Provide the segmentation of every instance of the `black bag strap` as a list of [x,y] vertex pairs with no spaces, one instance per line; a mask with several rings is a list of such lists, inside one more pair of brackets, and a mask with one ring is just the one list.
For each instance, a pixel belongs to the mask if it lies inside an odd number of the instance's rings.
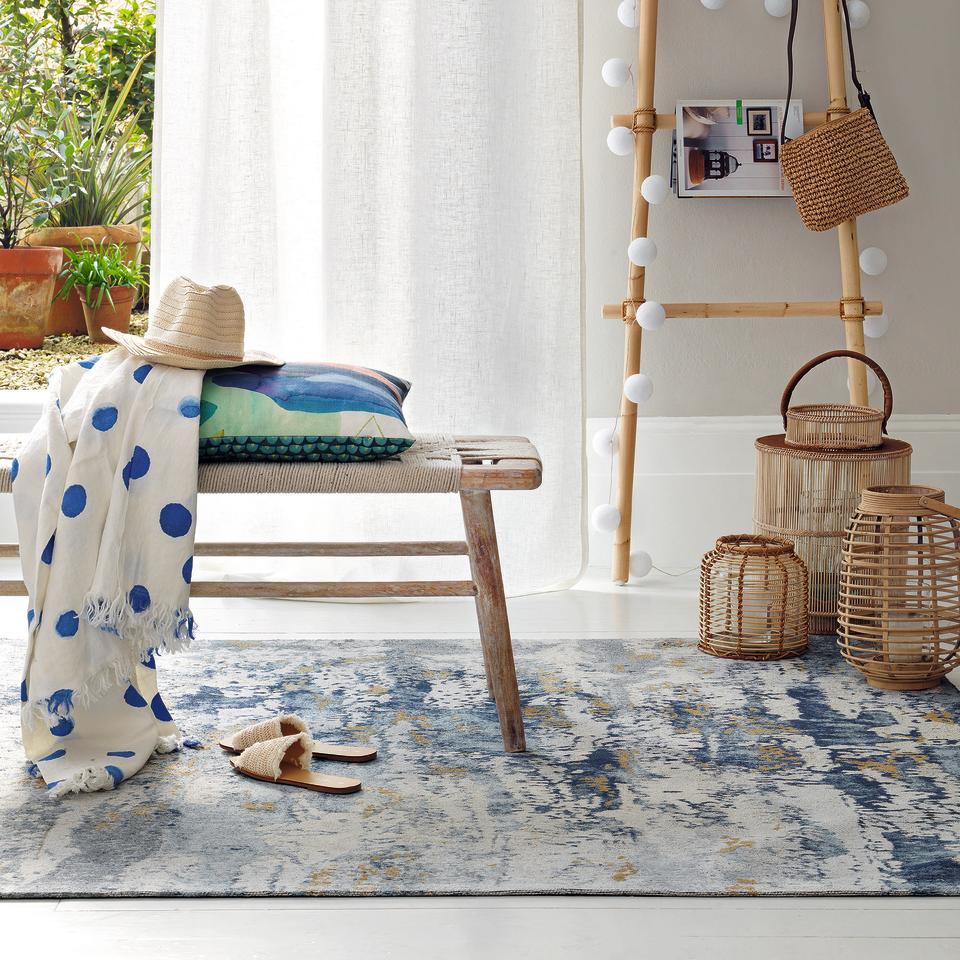
[[[793,47],[798,14],[799,0],[792,0],[787,43],[788,90],[781,123],[780,143],[784,145],[787,141],[785,135],[785,127],[792,93],[794,68]],[[858,92],[858,99],[861,107],[867,108],[876,120],[875,114],[869,94],[865,91],[859,79],[856,67],[855,56],[847,0],[841,0],[847,37],[851,75],[854,84]]]

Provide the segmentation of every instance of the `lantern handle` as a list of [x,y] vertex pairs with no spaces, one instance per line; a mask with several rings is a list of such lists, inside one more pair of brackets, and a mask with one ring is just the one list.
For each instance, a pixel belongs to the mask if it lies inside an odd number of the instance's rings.
[[960,508],[955,507],[925,496],[919,498],[919,503],[923,506],[933,511],[953,519],[960,520]]
[[791,378],[785,388],[781,399],[780,410],[784,429],[787,429],[787,414],[792,394],[802,378],[815,367],[830,359],[842,357],[858,360],[872,369],[877,375],[883,389],[884,398],[883,413],[883,418],[881,427],[882,433],[887,434],[887,425],[893,409],[893,397],[892,388],[888,377],[878,363],[865,355],[854,351],[843,349],[840,349],[824,353],[812,359],[802,366]]

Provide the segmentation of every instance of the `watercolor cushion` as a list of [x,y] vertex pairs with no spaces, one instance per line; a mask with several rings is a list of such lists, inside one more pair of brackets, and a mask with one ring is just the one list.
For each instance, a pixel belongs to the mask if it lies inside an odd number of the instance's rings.
[[249,366],[209,371],[204,375],[200,408],[200,460],[317,461],[347,462],[380,459],[399,454],[414,442],[404,419],[402,405],[411,384],[390,374],[362,367],[323,363],[289,363],[282,367]]

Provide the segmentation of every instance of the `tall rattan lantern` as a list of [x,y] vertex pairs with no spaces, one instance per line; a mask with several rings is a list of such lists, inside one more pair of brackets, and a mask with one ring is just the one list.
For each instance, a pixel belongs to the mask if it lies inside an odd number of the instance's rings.
[[844,657],[866,677],[870,685],[889,690],[918,690],[933,687],[960,662],[960,510],[943,504],[943,490],[916,486],[876,486],[864,490],[857,510],[850,521],[843,541],[838,614],[838,641]]
[[[835,350],[815,358],[799,369],[786,386],[780,405],[786,434],[761,437],[756,441],[757,459],[754,528],[758,534],[789,538],[809,571],[810,632],[818,635],[835,632],[841,544],[847,523],[857,507],[861,490],[869,486],[909,484],[912,449],[908,443],[883,436],[893,407],[893,396],[888,377],[874,360],[853,351]],[[875,370],[884,390],[884,410],[840,404],[817,404],[789,407],[793,392],[800,380],[813,368],[835,356],[860,360]]]

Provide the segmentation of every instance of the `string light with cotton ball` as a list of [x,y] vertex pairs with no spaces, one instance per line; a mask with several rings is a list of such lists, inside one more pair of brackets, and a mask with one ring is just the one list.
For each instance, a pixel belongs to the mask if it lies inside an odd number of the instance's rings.
[[621,24],[628,28],[636,28],[638,25],[638,15],[635,0],[622,0],[618,7],[617,16]]
[[701,4],[708,10],[714,11],[722,9],[726,4],[727,0],[701,0]]
[[593,436],[591,443],[594,452],[599,456],[611,459],[618,449],[618,441],[615,428],[611,427],[599,429]]
[[888,257],[882,249],[875,247],[869,247],[861,251],[859,258],[860,269],[865,273],[871,276],[877,276],[883,273],[887,266],[888,262]]
[[595,531],[603,533],[612,533],[619,527],[621,517],[620,512],[614,504],[606,503],[598,506],[591,512],[591,525]]
[[652,331],[658,330],[664,325],[666,318],[665,308],[659,302],[653,301],[646,301],[636,307],[636,319],[638,324],[645,330]]
[[882,337],[888,332],[891,321],[885,312],[878,315],[874,315],[865,317],[863,323],[863,331],[865,336],[872,339],[876,339]]
[[651,555],[647,552],[643,550],[638,550],[631,553],[629,559],[629,569],[631,576],[638,579],[642,579],[649,575],[653,568],[653,561]]
[[645,403],[653,396],[653,382],[649,377],[641,373],[637,373],[629,377],[624,381],[623,390],[624,396],[630,401],[637,404]]
[[789,13],[791,5],[791,0],[764,0],[764,7],[766,11],[770,16],[778,18],[784,17]]
[[630,65],[624,60],[620,58],[610,58],[603,63],[601,70],[601,75],[605,84],[610,87],[617,88],[625,85],[630,77]]
[[637,237],[631,241],[628,247],[628,258],[635,266],[646,267],[652,264],[655,260],[657,256],[657,248],[655,242],[651,239],[647,237]]
[[642,181],[640,189],[641,195],[649,204],[655,205],[660,203],[669,195],[669,182],[661,175],[654,174],[648,176]]
[[870,19],[871,13],[870,8],[864,0],[849,0],[848,7],[848,13],[851,28],[855,30],[860,29],[866,26]]
[[634,152],[635,144],[635,137],[632,129],[624,126],[615,126],[607,133],[607,145],[611,152],[618,156],[627,156]]

